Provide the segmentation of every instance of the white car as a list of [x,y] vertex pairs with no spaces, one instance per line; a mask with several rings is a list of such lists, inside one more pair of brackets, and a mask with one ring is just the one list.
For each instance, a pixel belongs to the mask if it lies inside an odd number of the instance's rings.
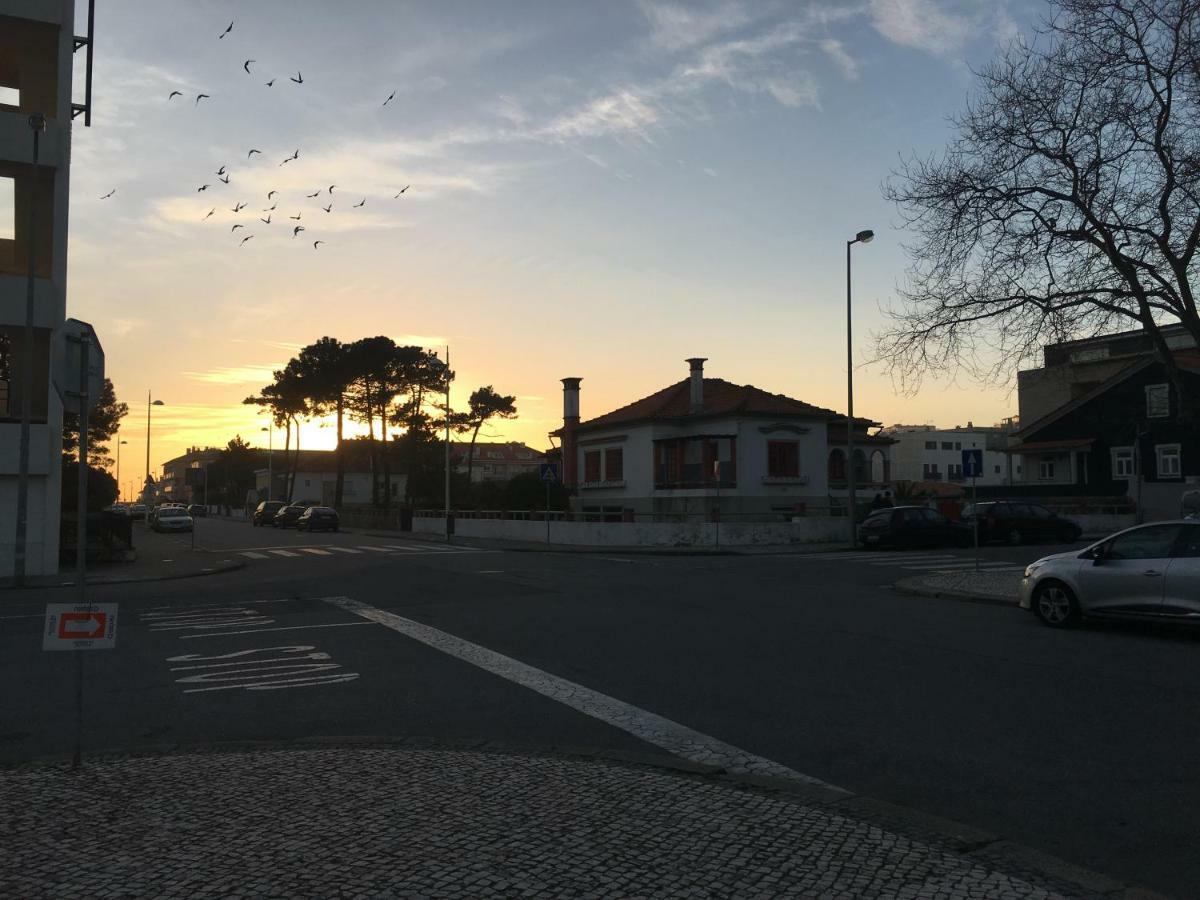
[[1081,551],[1055,554],[1035,561],[1026,568],[1020,588],[1020,607],[1031,611],[1045,624],[1056,628],[1075,624],[1084,616],[1123,617],[1200,622],[1200,520],[1175,520],[1138,526],[1113,534]]

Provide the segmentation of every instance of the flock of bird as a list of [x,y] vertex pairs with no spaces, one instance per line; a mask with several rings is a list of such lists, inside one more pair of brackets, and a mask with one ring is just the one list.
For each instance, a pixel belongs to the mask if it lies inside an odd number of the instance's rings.
[[[305,194],[306,199],[315,199],[326,193],[329,199],[327,204],[318,206],[325,214],[333,213],[333,195],[337,184],[331,184],[326,188],[319,188],[312,193]],[[265,225],[272,225],[272,213],[276,211],[279,202],[273,198],[280,192],[271,189],[265,197],[271,205],[260,209],[267,217],[258,216],[258,220]],[[229,167],[223,163],[215,172],[218,182],[228,186],[232,180]],[[297,147],[292,154],[282,159],[277,165],[281,167],[299,159],[301,150]],[[307,230],[306,225],[297,224],[290,226],[293,240]],[[236,201],[230,212],[237,215],[247,208],[248,203]],[[197,108],[202,100],[212,99],[208,93],[197,93],[192,105]],[[251,66],[256,63],[256,59],[246,59],[242,65],[246,75],[252,75]],[[249,148],[245,162],[250,162],[256,154],[262,157],[263,151],[257,148]],[[222,40],[233,31],[235,22],[231,22],[218,36],[218,40]],[[296,75],[287,79],[299,86],[305,83],[301,72],[297,70]],[[168,103],[184,95],[180,90],[172,90],[167,97]],[[239,246],[243,246],[254,238],[255,234],[249,233],[240,237]],[[365,206],[367,199],[365,195],[360,201],[351,205],[351,209],[359,209]],[[200,220],[205,221],[214,216],[218,209],[215,205]],[[247,227],[241,223],[234,223],[230,231],[231,235]],[[205,192],[214,186],[210,183],[205,183],[196,188],[197,193]],[[287,218],[298,223],[302,219],[303,209]],[[397,92],[393,90],[381,105],[385,107],[395,98]],[[395,194],[393,199],[401,197],[412,186],[407,184]],[[318,239],[311,242],[314,250],[327,241]],[[116,193],[115,187],[99,199],[106,200]],[[268,87],[273,87],[277,79],[273,78],[263,83]]]

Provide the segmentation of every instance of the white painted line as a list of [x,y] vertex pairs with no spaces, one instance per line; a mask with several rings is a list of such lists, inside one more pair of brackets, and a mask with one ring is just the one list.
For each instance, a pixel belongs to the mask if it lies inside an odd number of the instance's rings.
[[301,552],[321,556],[328,556],[333,555],[327,550],[316,548],[301,548]]
[[366,550],[383,553],[389,553],[392,552],[383,547],[376,546],[362,545],[358,545],[360,550]]
[[[951,563],[937,563],[922,565],[906,565],[901,568],[912,570],[940,570],[944,571],[974,569],[976,564],[972,561]],[[985,562],[981,561],[978,567],[982,570],[991,570],[1016,568],[1013,564],[1000,562]]]
[[423,547],[411,545],[393,544],[383,545],[390,549],[412,552],[427,552],[427,548]]
[[286,626],[267,628],[220,632],[204,633],[180,636],[180,639],[188,639],[272,632],[316,629],[338,627],[347,627],[376,624],[376,623],[368,621],[362,622],[352,622],[297,626]]
[[277,549],[269,551],[271,554],[284,557],[298,557],[299,553],[288,550]]
[[424,644],[547,697],[635,736],[680,757],[703,764],[719,766],[728,771],[784,778],[827,787],[832,786],[653,713],[539,669],[432,627],[345,597],[322,598],[332,605],[382,625]]
[[254,551],[244,551],[239,554],[244,557],[256,559],[266,559],[268,558],[267,554]]
[[333,551],[349,554],[361,554],[362,551],[357,549],[334,545],[329,545],[327,549]]

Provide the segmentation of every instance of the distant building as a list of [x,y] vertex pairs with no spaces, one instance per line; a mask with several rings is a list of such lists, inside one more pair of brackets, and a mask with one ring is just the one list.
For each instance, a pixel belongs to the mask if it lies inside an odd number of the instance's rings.
[[982,426],[978,427],[969,422],[965,425],[942,429],[931,425],[891,425],[880,432],[895,441],[891,454],[893,479],[914,482],[944,482],[963,484],[968,482],[962,468],[962,450],[983,449],[983,473],[975,482],[979,485],[996,485],[1009,484],[1021,477],[1019,460],[1014,462],[1015,470],[1009,470],[1011,457],[1005,452],[1012,425]]
[[[845,417],[836,412],[751,386],[703,376],[704,358],[689,359],[689,377],[621,408],[586,421],[580,421],[580,378],[564,378],[564,423],[553,435],[562,439],[563,484],[574,491],[573,506],[581,511],[609,514],[710,514],[718,508],[725,515],[769,516],[844,504],[847,491],[847,449]],[[855,469],[860,501],[886,485],[890,476],[891,438],[870,433],[880,424],[863,418],[855,419]]]
[[[309,501],[329,506],[335,505],[337,472],[336,450],[300,450],[291,498],[294,502]],[[344,443],[343,506],[366,505],[372,503],[372,475],[369,448],[366,441],[349,441]],[[278,451],[274,455],[270,470],[273,489],[268,493],[268,467],[255,470],[255,487],[260,499],[287,499],[287,474],[293,455]],[[393,503],[404,501],[408,475],[392,471],[386,481],[390,486],[390,498]],[[385,489],[385,475],[381,471],[377,479],[381,496]]]
[[[545,454],[518,442],[487,443],[478,441],[475,445],[471,476],[472,483],[487,481],[506,481],[521,474],[537,474],[540,470],[540,465],[546,461]],[[469,445],[465,443],[452,444],[451,451],[452,467],[455,472],[467,473]]]
[[162,465],[162,477],[156,485],[157,499],[162,501],[191,503],[203,501],[204,492],[205,468],[220,456],[221,450],[213,447],[203,448],[191,447],[182,455],[169,460]]

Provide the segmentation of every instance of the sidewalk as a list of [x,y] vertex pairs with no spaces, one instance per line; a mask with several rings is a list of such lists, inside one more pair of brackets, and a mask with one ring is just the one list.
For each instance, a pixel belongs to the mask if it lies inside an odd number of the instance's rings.
[[852,795],[805,786],[732,779],[703,768],[569,754],[530,754],[485,747],[452,749],[413,742],[320,742],[297,745],[92,759],[75,775],[62,766],[34,765],[0,772],[0,880],[6,894],[23,897],[553,897],[676,896],[926,898],[1150,898],[1155,896],[990,835]]
[[1018,593],[1022,575],[1016,572],[958,571],[931,574],[902,579],[893,586],[901,592],[923,596],[964,600],[1014,606],[1018,603]]

